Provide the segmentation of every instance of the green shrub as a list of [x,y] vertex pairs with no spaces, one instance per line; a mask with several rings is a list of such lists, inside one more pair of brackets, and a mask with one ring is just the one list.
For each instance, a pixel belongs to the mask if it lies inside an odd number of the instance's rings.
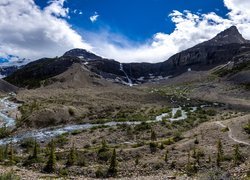
[[244,129],[246,133],[250,134],[250,119],[247,124],[244,126],[243,125],[243,129]]
[[111,157],[110,164],[108,171],[108,174],[111,176],[116,176],[117,172],[117,165],[116,154],[116,150],[114,149]]
[[82,131],[80,130],[75,130],[71,132],[72,135],[76,135],[82,133]]
[[68,111],[70,115],[70,116],[74,116],[75,114],[75,113],[74,109],[70,108],[69,107]]
[[31,150],[34,146],[35,140],[34,138],[27,138],[23,140],[20,145],[21,147],[27,149],[27,151]]
[[228,132],[229,130],[229,128],[227,127],[225,127],[220,130],[223,132]]
[[62,176],[68,176],[69,173],[67,169],[66,168],[63,168],[59,169],[59,175]]
[[215,116],[217,114],[216,110],[210,109],[206,111],[206,114],[210,116]]
[[5,138],[10,136],[11,132],[11,130],[5,126],[3,127],[1,127],[0,130],[0,138]]
[[182,138],[183,140],[182,133],[179,131],[175,131],[173,135],[174,135],[173,138],[174,141],[176,142],[181,140]]
[[53,139],[50,143],[50,152],[48,160],[45,167],[44,166],[44,171],[50,173],[55,172],[56,168],[56,160],[55,149],[54,142]]
[[0,175],[0,180],[20,180],[21,178],[13,173],[14,172],[6,172],[8,173],[4,173]]
[[134,131],[143,131],[151,129],[151,127],[149,123],[143,122],[142,123],[137,125],[134,127]]
[[103,168],[99,166],[96,171],[95,174],[97,179],[98,178],[105,178],[107,175],[107,171]]
[[174,118],[178,118],[182,116],[182,111],[181,110],[177,110],[177,111],[174,116]]
[[110,152],[107,144],[105,140],[104,141],[103,139],[102,144],[100,148],[97,153],[98,158],[99,160],[107,162],[109,159],[111,155],[111,152]]
[[150,142],[149,146],[150,148],[151,153],[152,153],[156,152],[158,144],[155,142]]
[[55,145],[59,147],[63,147],[66,143],[67,145],[68,140],[65,134],[63,134],[59,136],[54,140]]

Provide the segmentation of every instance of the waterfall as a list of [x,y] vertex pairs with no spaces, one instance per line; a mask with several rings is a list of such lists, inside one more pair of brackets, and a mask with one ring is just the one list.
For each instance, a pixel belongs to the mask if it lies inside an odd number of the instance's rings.
[[124,70],[123,67],[122,63],[120,63],[120,70],[123,72],[127,79],[129,86],[133,86],[133,85],[132,81]]

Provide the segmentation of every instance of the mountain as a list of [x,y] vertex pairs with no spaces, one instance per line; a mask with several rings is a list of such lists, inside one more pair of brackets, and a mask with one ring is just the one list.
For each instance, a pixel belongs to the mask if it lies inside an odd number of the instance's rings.
[[10,75],[20,68],[22,67],[14,66],[3,66],[1,67],[0,68],[0,75],[1,77],[5,77]]
[[198,45],[199,46],[201,45],[214,46],[230,44],[245,44],[250,43],[250,41],[247,40],[243,38],[243,37],[239,32],[236,26],[231,26],[231,27],[223,31],[210,40],[209,40]]
[[17,87],[9,83],[2,79],[0,79],[0,92],[7,93],[11,92],[15,92],[19,89]]
[[105,79],[124,84],[141,83],[152,81],[157,81],[162,79],[166,79],[172,76],[176,76],[188,71],[196,71],[209,70],[223,64],[226,64],[231,61],[235,61],[235,57],[245,54],[250,51],[250,45],[249,41],[244,39],[235,26],[233,26],[223,31],[213,38],[207,41],[174,55],[164,62],[158,63],[120,63],[114,60],[101,57],[82,49],[73,49],[65,53],[62,57],[56,58],[47,58],[38,60],[28,64],[5,79],[9,82],[20,87],[39,87],[44,80],[59,75],[67,70],[75,63],[79,63],[85,66],[87,70],[88,70]]
[[84,49],[80,49],[76,48],[66,52],[63,56],[68,57],[77,57],[81,59],[83,59],[88,61],[102,59],[102,57],[96,55]]
[[167,60],[168,61],[163,62],[169,69],[174,70],[173,74],[183,73],[189,69],[194,70],[207,70],[215,67],[219,65],[227,63],[233,59],[233,57],[238,55],[242,53],[249,52],[250,50],[250,45],[249,41],[244,39],[235,26],[233,26],[220,33],[212,39],[208,41],[199,44],[193,47],[181,52],[174,55]]
[[32,62],[26,65],[21,69],[18,70],[9,76],[5,78],[4,79],[12,84],[13,84],[19,87],[26,87],[31,88],[40,87],[41,83],[47,79],[55,76],[60,74],[64,72],[75,63],[80,62],[80,58],[68,57],[62,56],[64,57],[56,58],[45,58],[35,61]]

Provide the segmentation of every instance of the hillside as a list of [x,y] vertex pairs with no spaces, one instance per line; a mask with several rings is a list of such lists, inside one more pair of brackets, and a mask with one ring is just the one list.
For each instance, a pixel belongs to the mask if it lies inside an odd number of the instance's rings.
[[115,82],[126,83],[130,81],[135,84],[145,83],[151,81],[156,81],[160,79],[165,79],[171,76],[176,76],[189,70],[200,71],[204,71],[212,69],[220,65],[222,65],[234,60],[238,57],[250,52],[250,45],[249,41],[244,39],[235,26],[233,26],[228,29],[218,34],[217,36],[210,40],[197,45],[191,48],[174,55],[164,62],[152,64],[150,63],[124,63],[122,64],[114,60],[103,58],[85,50],[79,49],[73,49],[67,52],[61,58],[50,58],[38,60],[28,64],[8,77],[5,78],[5,80],[17,86],[22,87],[36,88],[42,85],[43,81],[64,72],[75,62],[85,64],[87,69],[99,75],[105,79],[110,79]]
[[[5,152],[0,159],[0,173],[8,172],[26,179],[53,178],[78,179],[101,179],[105,178],[142,179],[235,179],[244,180],[250,176],[250,143],[249,134],[250,124],[249,120],[250,98],[249,84],[250,80],[249,68],[250,56],[250,43],[243,38],[234,26],[219,34],[214,38],[177,54],[166,61],[154,64],[146,63],[120,63],[114,60],[103,58],[85,50],[75,49],[68,51],[60,58],[46,58],[31,62],[4,79],[22,88],[18,89],[17,94],[2,98],[0,102],[0,151]],[[1,82],[6,86],[6,82],[2,80]]]

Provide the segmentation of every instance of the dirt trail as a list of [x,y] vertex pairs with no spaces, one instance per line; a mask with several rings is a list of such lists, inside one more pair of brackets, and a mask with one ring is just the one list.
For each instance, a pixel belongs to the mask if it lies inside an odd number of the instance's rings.
[[221,123],[223,122],[217,121],[215,123],[220,126],[224,128],[228,128],[228,137],[234,141],[238,143],[244,144],[250,146],[250,143],[240,140],[233,136],[232,129],[230,127],[223,124]]

